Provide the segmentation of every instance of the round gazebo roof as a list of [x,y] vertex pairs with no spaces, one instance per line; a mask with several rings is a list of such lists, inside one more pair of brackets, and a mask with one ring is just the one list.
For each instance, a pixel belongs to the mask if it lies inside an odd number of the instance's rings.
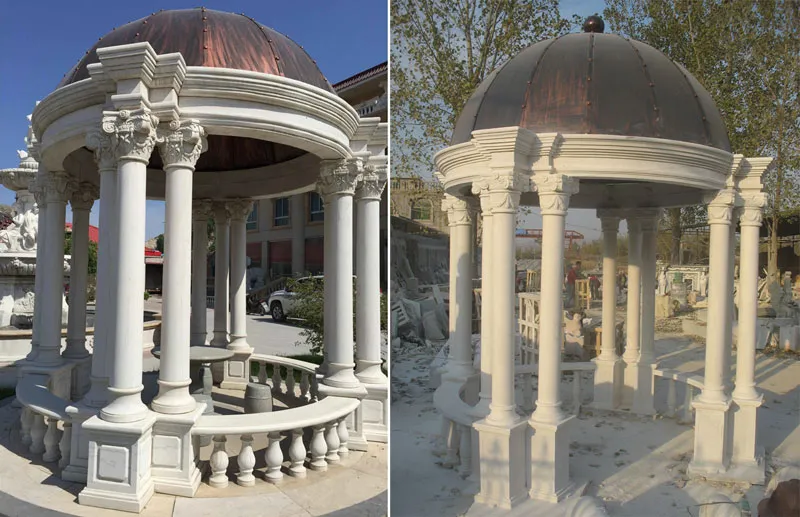
[[688,71],[651,46],[616,35],[603,33],[603,24],[599,17],[590,17],[584,25],[584,32],[542,41],[529,46],[492,73],[480,84],[461,112],[453,133],[451,146],[469,141],[473,130],[518,126],[539,133],[596,134],[661,138],[704,145],[730,152],[730,143],[720,113],[710,95]]
[[117,28],[100,38],[97,42],[61,81],[60,87],[88,78],[87,65],[99,62],[96,50],[101,48],[148,41],[157,54],[180,52],[183,56],[187,66],[201,66],[245,70],[281,76],[301,81],[333,93],[332,88],[313,60],[302,47],[286,36],[257,22],[244,14],[236,14],[200,8],[181,10],[163,10]]

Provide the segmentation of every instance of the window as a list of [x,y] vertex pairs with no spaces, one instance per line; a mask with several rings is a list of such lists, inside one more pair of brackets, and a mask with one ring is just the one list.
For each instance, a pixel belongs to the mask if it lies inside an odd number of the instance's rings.
[[274,208],[274,217],[273,226],[276,227],[288,226],[290,223],[289,198],[279,198],[274,200],[273,204]]
[[432,201],[425,199],[421,199],[414,202],[412,206],[411,213],[411,219],[421,221],[430,221],[432,218]]
[[309,192],[309,205],[308,222],[319,222],[324,220],[324,213],[323,202],[321,197],[318,193],[314,192]]
[[253,205],[253,209],[248,216],[246,223],[246,230],[249,231],[258,230],[258,209],[259,203],[257,200]]

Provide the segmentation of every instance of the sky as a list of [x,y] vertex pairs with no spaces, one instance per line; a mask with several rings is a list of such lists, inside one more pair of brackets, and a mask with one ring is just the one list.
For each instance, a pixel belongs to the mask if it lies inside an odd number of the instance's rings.
[[[3,15],[0,24],[0,119],[0,168],[16,167],[19,161],[15,150],[25,150],[24,140],[28,125],[26,116],[32,112],[36,102],[47,96],[61,79],[99,38],[113,29],[162,9],[181,9],[199,7],[246,14],[261,23],[287,35],[305,48],[332,84],[387,60],[388,50],[388,5],[380,0],[206,0],[202,2],[183,0],[138,0],[134,2],[121,2],[105,0],[38,0],[28,1],[3,2]],[[147,210],[146,234],[149,239],[164,231],[164,204],[160,201],[148,201]],[[11,204],[14,200],[14,193],[0,186],[0,203]],[[91,222],[96,225],[99,203],[92,209]]]

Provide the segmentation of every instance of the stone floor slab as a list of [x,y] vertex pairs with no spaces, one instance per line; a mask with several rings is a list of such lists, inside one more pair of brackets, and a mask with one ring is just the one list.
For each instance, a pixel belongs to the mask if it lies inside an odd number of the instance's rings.
[[234,499],[226,498],[217,498],[213,499],[203,498],[177,498],[172,517],[217,517],[234,514],[239,516],[266,517],[308,517],[312,515],[282,492],[238,497]]

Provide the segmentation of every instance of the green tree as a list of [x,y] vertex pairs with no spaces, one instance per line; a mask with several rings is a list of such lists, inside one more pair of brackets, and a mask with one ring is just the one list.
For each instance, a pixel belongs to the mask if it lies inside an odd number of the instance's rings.
[[[800,3],[787,0],[674,0],[608,0],[604,16],[611,30],[648,43],[683,65],[701,82],[713,97],[725,121],[733,151],[746,156],[775,156],[774,166],[763,179],[769,202],[767,209],[770,236],[769,269],[777,269],[777,226],[780,215],[796,210],[800,202],[800,110],[797,93],[800,82],[800,33],[798,28]],[[707,217],[703,206],[669,210],[663,222],[672,232],[671,261],[677,262],[684,227],[701,224]]]
[[[88,275],[96,275],[97,269],[97,243],[89,241],[88,250]],[[64,255],[71,255],[72,251],[72,232],[65,234],[64,249]]]
[[157,250],[163,254],[164,252],[164,244],[165,240],[164,238],[164,234],[160,234],[155,238],[156,240],[156,250]]
[[403,176],[419,175],[419,171],[431,171],[433,154],[448,145],[457,117],[474,90],[492,70],[530,44],[565,32],[571,24],[559,15],[558,0],[394,0],[391,4],[392,48],[392,174]]

